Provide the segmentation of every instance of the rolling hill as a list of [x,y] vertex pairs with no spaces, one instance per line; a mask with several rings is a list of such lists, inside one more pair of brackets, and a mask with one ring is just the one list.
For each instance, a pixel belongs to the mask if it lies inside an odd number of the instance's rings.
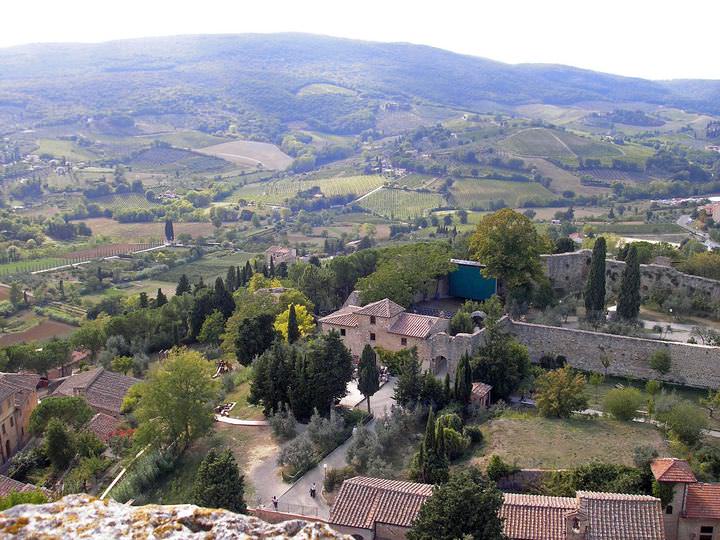
[[488,111],[494,107],[539,103],[564,105],[590,101],[641,102],[686,108],[709,113],[720,113],[720,81],[654,81],[610,75],[566,66],[537,64],[509,65],[482,58],[466,56],[431,47],[402,43],[377,43],[303,34],[245,34],[188,36],[119,41],[96,44],[42,44],[0,49],[0,124],[23,127],[81,122],[90,117],[102,128],[130,133],[139,119],[214,132],[236,123],[248,134],[271,141],[286,129],[288,123],[299,122],[328,133],[356,133],[375,127],[376,113],[383,107],[424,103],[472,111]]

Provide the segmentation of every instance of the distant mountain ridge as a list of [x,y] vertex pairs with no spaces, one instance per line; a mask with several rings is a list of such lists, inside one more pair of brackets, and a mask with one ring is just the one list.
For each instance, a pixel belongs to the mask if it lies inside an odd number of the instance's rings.
[[[208,124],[263,117],[267,128],[296,120],[310,121],[330,131],[355,131],[372,126],[371,113],[382,100],[419,101],[466,110],[484,108],[488,102],[509,105],[536,103],[567,105],[588,101],[637,102],[679,107],[707,113],[720,113],[720,81],[692,80],[656,81],[606,74],[560,65],[536,64],[511,65],[425,46],[402,43],[378,43],[304,34],[244,34],[184,36],[117,41],[95,44],[42,44],[0,49],[0,112],[12,121],[60,121],[73,115],[120,111],[132,114],[171,114],[201,117]],[[357,95],[325,94],[298,96],[298,90],[312,83],[323,83],[353,89]]]

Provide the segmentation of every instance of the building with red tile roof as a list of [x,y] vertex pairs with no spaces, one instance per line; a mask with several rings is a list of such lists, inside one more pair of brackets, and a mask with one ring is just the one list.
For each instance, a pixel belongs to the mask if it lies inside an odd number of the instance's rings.
[[492,386],[481,382],[475,382],[472,384],[471,397],[471,402],[479,406],[486,408],[490,406]]
[[446,365],[436,365],[431,357],[429,339],[435,334],[448,331],[449,321],[443,318],[407,312],[403,307],[387,298],[364,306],[348,304],[319,320],[320,327],[323,332],[335,331],[339,332],[345,344],[350,350],[354,357],[359,358],[365,345],[369,344],[373,347],[380,347],[386,350],[397,351],[407,348],[416,347],[424,369],[429,369],[439,375],[444,375]]
[[672,491],[672,497],[663,509],[665,535],[667,540],[717,540],[720,536],[720,483],[702,483],[698,482],[689,465],[686,461],[673,458],[658,458],[651,463],[651,468],[654,478],[659,484],[670,487]]
[[40,489],[34,485],[21,482],[0,474],[0,497],[6,497],[14,492],[30,492]]
[[[504,534],[511,540],[665,540],[660,499],[650,496],[578,491],[575,497],[554,497],[506,493],[499,515],[503,520]],[[339,531],[364,540],[405,538],[422,505],[432,494],[432,485],[362,477],[355,477],[343,483],[331,511],[330,524]]]
[[29,422],[31,413],[38,404],[37,387],[40,380],[40,375],[29,373],[0,373],[0,463],[4,463],[8,460],[27,443],[29,436]]
[[122,420],[104,413],[98,413],[86,424],[86,429],[96,435],[101,440],[106,443],[109,441],[112,436],[118,429],[122,423]]
[[69,377],[54,391],[52,395],[67,396],[83,396],[94,410],[116,417],[119,417],[123,400],[128,390],[141,380],[106,370],[101,366]]

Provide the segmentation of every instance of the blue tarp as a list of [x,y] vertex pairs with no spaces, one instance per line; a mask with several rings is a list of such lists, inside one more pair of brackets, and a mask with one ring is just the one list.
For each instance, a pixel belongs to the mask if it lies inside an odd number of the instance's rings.
[[449,274],[449,294],[453,297],[481,301],[489,298],[496,293],[497,287],[497,281],[493,278],[487,278],[483,276],[481,272],[482,268],[476,264],[465,264],[457,262],[457,269]]

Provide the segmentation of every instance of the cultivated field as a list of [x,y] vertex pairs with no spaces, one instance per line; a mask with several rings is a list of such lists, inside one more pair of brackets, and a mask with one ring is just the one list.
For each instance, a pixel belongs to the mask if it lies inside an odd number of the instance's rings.
[[77,329],[76,327],[60,322],[42,318],[39,323],[21,332],[0,334],[0,346],[7,346],[12,344],[29,342],[34,341],[45,341],[55,337],[64,337],[74,333]]
[[591,176],[595,179],[609,182],[618,181],[628,183],[638,183],[647,182],[652,179],[649,175],[639,172],[622,171],[611,169],[583,169],[581,173]]
[[109,195],[92,199],[88,202],[95,203],[104,208],[108,208],[114,211],[118,210],[133,209],[148,209],[158,205],[147,200],[144,195],[137,193],[124,193],[118,194]]
[[457,206],[468,208],[479,208],[488,209],[491,201],[504,201],[507,206],[520,206],[529,201],[543,202],[557,197],[541,184],[533,182],[520,182],[486,179],[465,179],[455,180],[450,191]]
[[448,205],[445,199],[440,193],[409,191],[397,189],[384,188],[374,192],[361,200],[359,204],[370,211],[384,217],[391,219],[410,219],[428,214],[433,209]]
[[551,131],[544,128],[528,128],[512,135],[503,141],[503,145],[509,150],[518,154],[525,156],[547,157],[560,160],[572,160],[577,157],[573,151],[560,139]]
[[65,158],[72,161],[90,161],[98,157],[88,149],[83,148],[71,141],[55,139],[40,139],[37,141],[38,149],[34,152],[39,155],[48,154],[58,158]]
[[509,413],[482,426],[486,443],[473,461],[484,463],[492,454],[498,455],[507,462],[524,468],[567,468],[579,466],[595,460],[599,461],[633,465],[633,451],[637,446],[648,445],[657,448],[660,455],[670,455],[662,434],[654,426],[596,418],[549,419],[529,413]]
[[317,95],[332,94],[352,96],[358,94],[353,90],[332,84],[324,83],[313,83],[304,86],[298,90],[297,95],[300,96]]
[[282,179],[277,181],[256,183],[244,186],[235,192],[236,196],[251,201],[273,204],[282,204],[285,200],[293,197],[300,191],[304,191],[316,186],[327,196],[354,194],[359,197],[384,184],[386,180],[382,175],[358,175],[356,176],[338,176],[327,178],[311,178],[295,177]]
[[[164,222],[137,223],[121,223],[109,218],[91,218],[79,221],[85,222],[91,229],[94,235],[99,235],[122,239],[132,239],[133,241],[164,240]],[[174,230],[176,238],[181,234],[189,234],[194,237],[201,236],[210,236],[213,232],[215,228],[211,223],[186,223],[178,222],[174,224]]]
[[214,282],[217,277],[225,277],[228,269],[231,265],[238,266],[242,266],[249,260],[255,258],[256,254],[252,253],[224,251],[209,254],[196,261],[183,265],[175,267],[161,274],[155,278],[158,281],[177,283],[182,274],[186,274],[191,283],[196,283],[201,277],[207,285]]
[[189,131],[179,131],[168,133],[138,136],[138,138],[150,141],[158,140],[179,148],[189,149],[206,147],[222,143],[227,141],[227,139],[196,131],[187,130]]
[[292,162],[292,158],[283,152],[275,145],[267,143],[252,141],[239,141],[227,142],[197,149],[198,152],[208,155],[214,156],[236,164],[254,167],[261,166],[267,169],[285,170]]

